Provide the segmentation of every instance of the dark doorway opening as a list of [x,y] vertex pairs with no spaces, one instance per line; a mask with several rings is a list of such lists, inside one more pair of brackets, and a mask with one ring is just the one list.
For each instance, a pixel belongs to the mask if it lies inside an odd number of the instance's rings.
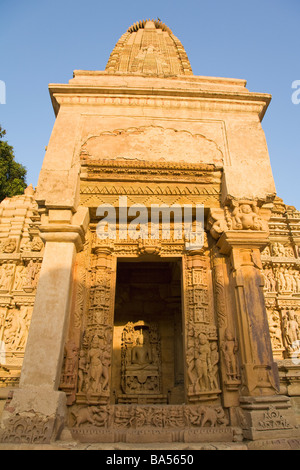
[[152,262],[154,261],[118,260],[117,269],[114,328],[114,341],[112,367],[112,400],[117,403],[159,403],[180,404],[184,402],[184,373],[181,283],[182,273],[181,259],[171,260]]

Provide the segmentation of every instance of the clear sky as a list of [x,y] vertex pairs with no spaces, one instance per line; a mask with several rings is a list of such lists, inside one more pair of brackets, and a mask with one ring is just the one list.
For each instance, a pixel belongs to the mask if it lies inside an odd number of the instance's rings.
[[6,86],[6,104],[0,104],[0,125],[7,131],[6,140],[14,147],[16,159],[28,169],[27,183],[36,187],[45,152],[55,119],[48,91],[48,83],[67,83],[76,69],[91,70],[104,70],[111,51],[122,34],[134,23],[142,19],[159,17],[181,41],[187,53],[195,75],[238,78],[247,79],[247,88],[251,91],[272,94],[273,98],[262,124],[266,135],[277,193],[286,203],[300,208],[299,174],[300,166],[300,105],[292,103],[292,83],[300,79],[300,0],[253,0],[246,2],[239,0],[113,0],[0,0],[0,42],[1,46],[0,79]]

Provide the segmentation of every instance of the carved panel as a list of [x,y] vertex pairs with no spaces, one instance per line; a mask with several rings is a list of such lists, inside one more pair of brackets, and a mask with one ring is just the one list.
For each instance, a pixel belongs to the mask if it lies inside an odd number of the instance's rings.
[[71,407],[70,412],[70,418],[69,423],[73,437],[80,442],[126,442],[130,443],[153,442],[184,442],[231,441],[238,439],[236,431],[229,426],[229,419],[224,409],[220,406],[208,406],[174,405],[170,406],[156,405],[112,405],[110,406],[97,406]]
[[278,197],[274,205],[269,223],[270,231],[270,243],[262,252],[262,260],[263,268],[262,272],[264,279],[264,293],[268,311],[269,325],[274,356],[279,360],[292,358],[299,347],[300,333],[299,334],[300,316],[300,265],[298,240],[299,236],[300,220],[299,212],[289,206],[285,206]]
[[212,288],[211,273],[209,267],[209,258],[205,255],[186,256],[184,263],[185,275],[185,314],[186,348],[187,392],[188,398],[191,403],[212,400],[216,400],[221,392],[219,381],[219,356],[217,330],[214,318],[214,312],[212,300]]
[[110,251],[103,248],[95,247],[93,235],[89,233],[90,239],[87,243],[83,252],[78,254],[75,273],[73,306],[68,337],[65,348],[65,356],[61,379],[60,389],[67,393],[69,406],[75,402],[80,403],[107,404],[110,398],[110,384],[114,299],[114,274],[114,261]]

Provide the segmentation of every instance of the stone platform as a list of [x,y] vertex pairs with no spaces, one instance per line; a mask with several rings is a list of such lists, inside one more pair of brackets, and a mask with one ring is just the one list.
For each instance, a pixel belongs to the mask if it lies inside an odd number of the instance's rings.
[[135,444],[121,443],[111,444],[103,443],[99,444],[84,443],[80,443],[73,441],[58,441],[47,445],[43,444],[39,445],[33,444],[0,444],[0,451],[9,451],[13,450],[20,451],[31,451],[35,450],[42,451],[102,451],[106,452],[115,451],[132,451],[136,454],[145,451],[185,451],[211,451],[215,450],[220,451],[274,450],[300,450],[300,439],[277,439],[272,440],[253,441],[237,442],[207,442],[187,444],[183,443],[166,443],[144,444]]

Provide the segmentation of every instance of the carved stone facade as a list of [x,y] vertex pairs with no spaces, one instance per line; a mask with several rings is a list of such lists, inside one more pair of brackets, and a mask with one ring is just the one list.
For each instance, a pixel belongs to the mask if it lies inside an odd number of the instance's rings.
[[40,215],[38,213],[38,207],[35,201],[33,189],[30,185],[25,191],[24,195],[4,200],[0,206],[0,320],[0,342],[1,346],[0,357],[0,387],[3,391],[18,386],[32,313],[43,255],[44,245],[39,236]]
[[[277,198],[261,123],[270,99],[269,95],[249,93],[243,80],[194,77],[182,45],[169,29],[158,20],[133,24],[116,45],[104,72],[76,71],[69,85],[50,85],[50,91],[57,118],[36,191],[28,188],[24,195],[1,202],[0,305],[1,362],[0,386],[7,390],[0,430],[1,442],[48,443],[59,438],[63,428],[79,442],[183,442],[225,442],[270,439],[292,439],[299,444],[299,430],[296,419],[299,402],[300,287],[299,283],[300,213]],[[184,220],[178,223],[176,214],[177,207],[189,209],[192,216],[187,231]],[[162,215],[154,221],[149,219],[153,207],[170,209],[168,225]],[[203,205],[203,229],[197,233],[197,210]],[[142,224],[142,214],[148,217]]]
[[300,401],[299,369],[300,363],[300,253],[299,249],[300,241],[299,235],[300,225],[300,213],[293,207],[284,205],[283,200],[276,198],[269,223],[270,229],[270,243],[262,252],[263,273],[265,282],[264,288],[273,353],[277,361],[280,375],[282,392],[293,397],[294,406],[298,409]]

